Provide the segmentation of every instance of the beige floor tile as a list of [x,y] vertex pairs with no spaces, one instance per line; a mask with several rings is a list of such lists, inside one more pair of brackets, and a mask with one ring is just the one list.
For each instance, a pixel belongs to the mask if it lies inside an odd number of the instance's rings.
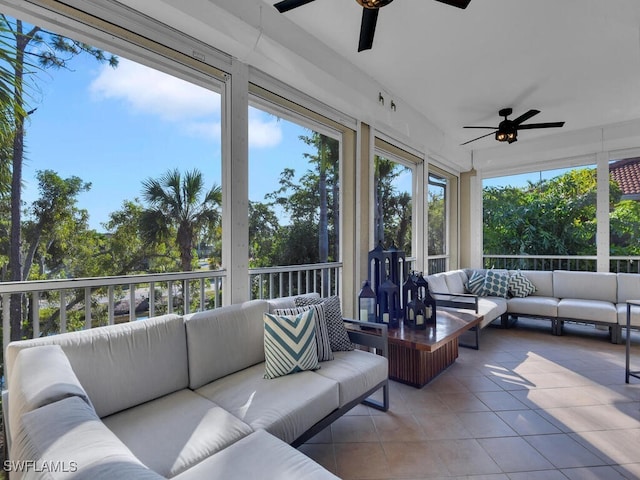
[[335,421],[331,426],[331,431],[334,441],[338,443],[351,443],[378,442],[379,440],[372,417],[370,416],[343,416]]
[[[640,478],[640,381],[624,384],[624,346],[610,344],[605,333],[571,326],[562,338],[551,335],[547,322],[525,322],[521,319],[515,328],[507,330],[488,328],[483,331],[481,350],[461,349],[457,362],[429,384],[420,389],[390,381],[391,407],[388,413],[359,405],[299,449],[343,479],[415,480],[543,480]],[[640,359],[640,333],[635,335]]]
[[425,414],[416,413],[415,417],[421,425],[425,434],[427,439],[464,439],[473,438],[473,434],[466,428],[462,420],[454,413],[439,414],[423,413]]
[[490,409],[494,411],[511,410],[525,410],[529,408],[517,399],[507,391],[500,391],[498,392],[476,392],[477,398],[485,404]]
[[448,406],[451,411],[456,412],[476,412],[487,411],[491,410],[472,392],[464,392],[462,393],[443,393],[439,394],[440,399]]
[[337,469],[337,475],[345,480],[356,479],[386,479],[391,478],[389,468],[384,451],[380,443],[345,443],[335,445],[335,453]]
[[621,480],[630,477],[625,477],[618,471],[612,467],[608,466],[601,466],[599,467],[592,467],[569,469],[565,469],[561,470],[563,474],[571,480]]
[[390,412],[387,416],[377,416],[373,417],[374,424],[379,438],[382,442],[406,442],[421,441],[427,438],[425,433],[420,424],[412,414],[404,414],[398,415]]
[[429,441],[429,450],[440,458],[452,475],[470,475],[503,473],[497,464],[475,439],[467,439],[465,440],[449,440]]
[[398,442],[394,443],[385,443],[382,445],[385,453],[391,476],[426,476],[447,475],[449,472],[441,460],[438,455],[431,455],[432,448],[430,443],[424,442]]
[[518,434],[510,427],[494,412],[471,412],[469,413],[461,413],[457,414],[462,423],[468,431],[472,434],[474,438],[500,437],[509,436],[515,436]]
[[546,420],[534,410],[514,410],[512,411],[502,411],[496,412],[498,416],[514,430],[518,435],[533,435],[557,433],[561,433],[561,430],[552,423]]
[[479,439],[478,442],[504,472],[518,472],[554,469],[554,466],[529,444],[520,437],[504,437],[502,438],[495,438]]
[[549,435],[543,435],[527,436],[523,438],[538,451],[557,468],[566,468],[601,466],[605,463],[600,456],[593,453],[575,440],[570,436],[566,434],[551,434]]

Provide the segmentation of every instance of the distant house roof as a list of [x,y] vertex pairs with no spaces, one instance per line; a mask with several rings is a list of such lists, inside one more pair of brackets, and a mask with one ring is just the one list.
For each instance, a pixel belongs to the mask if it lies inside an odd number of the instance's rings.
[[640,158],[631,158],[612,162],[609,167],[610,173],[613,178],[619,185],[623,193],[623,197],[630,198],[638,198],[640,195]]

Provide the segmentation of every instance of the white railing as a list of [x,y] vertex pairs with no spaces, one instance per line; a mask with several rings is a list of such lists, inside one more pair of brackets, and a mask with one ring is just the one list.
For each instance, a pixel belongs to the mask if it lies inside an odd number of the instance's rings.
[[[20,294],[24,307],[28,309],[31,327],[29,336],[35,338],[44,334],[63,333],[68,331],[68,318],[70,305],[78,312],[84,310],[80,328],[88,329],[96,326],[134,320],[140,318],[136,313],[136,304],[145,299],[149,304],[140,314],[145,318],[164,313],[173,313],[177,309],[182,313],[221,306],[221,296],[226,273],[222,270],[214,271],[205,271],[85,278],[0,283],[0,295],[2,302],[3,346],[5,350],[10,338],[10,312],[9,305],[12,294]],[[41,311],[44,307],[52,311],[57,310],[57,321],[50,320],[46,331],[41,331]],[[122,309],[128,312],[119,317],[115,306],[124,301],[129,303]]]
[[249,269],[249,290],[251,299],[267,299],[316,292],[324,296],[338,295],[340,290],[342,263],[336,262],[326,263],[258,268]]
[[[546,255],[483,255],[484,268],[498,268],[532,270],[544,270],[548,271],[555,270],[597,271],[597,256]],[[610,266],[609,271],[615,273],[640,273],[640,256],[609,256],[609,262]]]

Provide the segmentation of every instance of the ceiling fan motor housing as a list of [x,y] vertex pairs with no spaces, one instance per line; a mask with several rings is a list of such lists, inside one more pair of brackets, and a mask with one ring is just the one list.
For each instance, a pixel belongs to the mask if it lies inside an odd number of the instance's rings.
[[372,9],[377,9],[387,5],[393,1],[394,0],[356,0],[358,4],[359,4],[365,8]]

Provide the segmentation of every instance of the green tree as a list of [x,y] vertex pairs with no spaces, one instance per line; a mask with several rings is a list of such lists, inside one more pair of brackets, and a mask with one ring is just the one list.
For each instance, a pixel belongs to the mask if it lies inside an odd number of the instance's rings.
[[[484,226],[484,251],[488,254],[545,255],[593,255],[596,251],[596,212],[597,182],[595,169],[586,168],[572,170],[552,179],[531,183],[524,187],[486,187],[483,192]],[[640,216],[637,204],[619,201],[621,194],[619,186],[612,180],[610,184],[610,205],[617,205],[610,215],[612,236],[612,251],[622,251],[614,246],[624,239],[638,238]]]
[[142,196],[149,206],[142,212],[140,227],[143,241],[156,245],[173,237],[179,250],[181,271],[192,271],[194,262],[194,251],[198,238],[214,228],[220,222],[221,188],[215,184],[206,192],[202,173],[196,169],[187,172],[183,175],[176,169],[168,171],[158,179],[149,178],[143,181]]
[[[28,97],[25,91],[30,79],[34,84],[39,72],[46,69],[69,68],[70,61],[79,54],[86,53],[101,62],[108,61],[114,68],[117,64],[117,58],[106,54],[101,50],[86,44],[44,30],[37,26],[28,26],[21,21],[12,19],[0,13],[0,30],[3,34],[0,57],[6,62],[7,70],[3,72],[6,82],[0,82],[4,85],[10,84],[12,88],[11,101],[12,110],[9,116],[12,139],[11,158],[11,216],[9,264],[12,281],[24,281],[24,268],[21,248],[22,244],[22,218],[21,214],[22,202],[22,169],[24,158],[25,136],[25,119],[34,113],[35,109],[28,110]],[[11,340],[20,339],[20,326],[22,319],[22,307],[21,294],[12,295],[10,307],[11,315]]]
[[270,266],[276,264],[273,259],[274,245],[280,229],[279,221],[275,213],[269,204],[249,201],[249,266],[253,268]]
[[375,229],[375,244],[381,242],[385,245],[392,242],[400,249],[404,251],[407,255],[411,255],[411,214],[412,208],[411,195],[406,192],[398,192],[394,184],[395,180],[402,174],[408,171],[408,168],[403,166],[392,160],[376,155],[374,160],[375,204],[375,215],[374,219]]

